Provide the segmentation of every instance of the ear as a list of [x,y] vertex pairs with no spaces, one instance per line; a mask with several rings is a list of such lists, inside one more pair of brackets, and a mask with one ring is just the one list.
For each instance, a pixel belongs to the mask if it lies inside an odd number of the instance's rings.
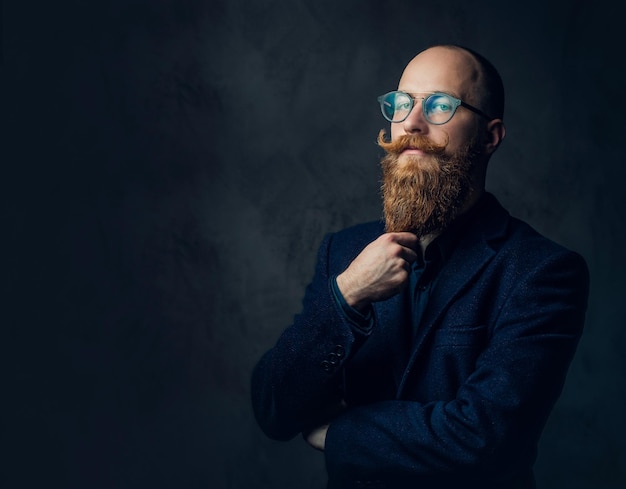
[[506,130],[503,121],[500,119],[493,119],[487,124],[486,131],[486,137],[484,142],[484,146],[485,152],[489,155],[493,154],[506,135]]

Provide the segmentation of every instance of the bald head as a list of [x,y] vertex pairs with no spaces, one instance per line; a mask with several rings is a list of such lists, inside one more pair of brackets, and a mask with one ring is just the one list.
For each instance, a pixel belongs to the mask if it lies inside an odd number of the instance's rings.
[[[403,72],[403,79],[408,74],[427,66],[433,83],[437,80],[457,83],[464,93],[452,94],[477,107],[492,118],[503,119],[504,105],[504,90],[501,78],[495,67],[488,60],[478,53],[466,47],[450,44],[432,46],[421,52],[411,60]],[[402,87],[402,78],[400,84]]]

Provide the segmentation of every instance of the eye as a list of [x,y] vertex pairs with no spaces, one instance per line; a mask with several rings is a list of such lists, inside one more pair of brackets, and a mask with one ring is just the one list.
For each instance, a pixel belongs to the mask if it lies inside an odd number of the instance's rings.
[[391,105],[395,111],[399,111],[408,110],[411,108],[411,99],[406,94],[402,93],[395,93],[391,102]]
[[454,103],[449,97],[440,95],[435,95],[437,96],[432,96],[427,99],[427,112],[431,114],[444,113],[449,113],[454,110]]
[[396,111],[409,110],[411,106],[410,101],[401,100],[397,100],[395,105],[395,109]]

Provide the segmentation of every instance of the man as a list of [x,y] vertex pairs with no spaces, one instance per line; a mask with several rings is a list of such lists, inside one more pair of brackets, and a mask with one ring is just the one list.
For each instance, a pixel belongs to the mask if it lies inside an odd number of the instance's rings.
[[324,451],[330,488],[535,488],[532,469],[541,432],[561,389],[583,328],[588,292],[588,274],[584,259],[536,233],[526,224],[510,216],[484,188],[487,163],[506,135],[503,120],[504,94],[501,79],[494,67],[478,53],[456,45],[437,45],[419,53],[405,68],[397,90],[379,98],[383,114],[391,123],[391,141],[385,141],[382,130],[378,142],[387,153],[382,161],[384,222],[365,223],[325,237],[320,249],[314,278],[306,291],[301,312],[257,365],[252,376],[252,403],[261,428],[273,439],[288,440],[300,432],[313,447]]

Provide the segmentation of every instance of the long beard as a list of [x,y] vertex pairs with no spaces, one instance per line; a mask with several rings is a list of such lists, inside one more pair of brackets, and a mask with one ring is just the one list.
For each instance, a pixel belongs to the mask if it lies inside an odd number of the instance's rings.
[[[475,141],[472,141],[459,151],[451,155],[444,154],[446,145],[440,146],[435,145],[428,139],[420,135],[402,136],[391,142],[383,141],[384,131],[380,131],[378,143],[387,153],[381,160],[383,175],[381,190],[383,201],[383,209],[387,232],[409,231],[420,237],[443,231],[459,214],[471,190],[471,172],[477,155]],[[427,153],[423,155],[401,155],[406,148],[417,148]]]

